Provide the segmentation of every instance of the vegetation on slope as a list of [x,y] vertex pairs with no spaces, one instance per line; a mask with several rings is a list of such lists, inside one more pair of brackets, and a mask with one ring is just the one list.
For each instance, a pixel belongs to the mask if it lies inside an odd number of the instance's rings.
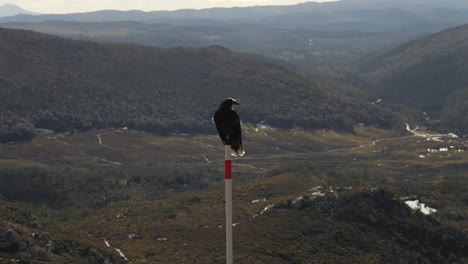
[[[35,133],[26,133],[23,129],[33,126],[61,131],[88,130],[94,128],[117,127],[128,127],[161,134],[176,133],[215,133],[210,118],[222,99],[229,96],[234,97],[241,103],[239,110],[243,121],[250,123],[263,122],[281,128],[303,127],[308,128],[325,128],[350,131],[357,122],[391,129],[398,120],[393,113],[380,107],[351,98],[346,98],[315,84],[289,69],[277,64],[260,59],[243,56],[217,46],[202,48],[175,48],[171,49],[155,48],[129,44],[101,44],[89,42],[68,40],[27,31],[0,29],[0,81],[1,139],[7,141],[30,138]],[[10,120],[24,120],[22,125]]]
[[[167,23],[148,23],[128,21],[87,23],[83,22],[47,21],[36,23],[6,23],[0,25],[9,28],[25,29],[75,39],[99,41],[128,42],[161,47],[199,47],[213,45],[219,45],[235,51],[253,53],[299,65],[311,67],[339,65],[348,65],[362,55],[382,48],[391,47],[406,41],[414,36],[408,33],[376,32],[369,32],[358,29],[342,30],[332,29],[328,30],[323,27],[312,28],[313,22],[302,28],[272,26],[270,22],[260,21],[195,20],[190,22],[182,21],[174,21]],[[288,24],[291,19],[279,24]]]
[[454,28],[407,43],[396,48],[373,56],[361,64],[360,71],[370,83],[369,88],[372,92],[389,100],[422,110],[438,116],[442,112],[441,118],[444,125],[455,128],[466,133],[468,129],[468,123],[465,116],[464,102],[468,100],[467,94],[468,80],[466,72],[468,57],[468,44],[465,40],[468,36],[468,25]]
[[[417,156],[440,143],[432,141],[418,141],[413,137],[397,137],[389,131],[358,127],[354,135],[327,131],[285,131],[246,126],[246,145],[250,155],[233,161],[234,183],[235,261],[241,263],[306,263],[312,259],[318,263],[465,263],[467,258],[467,179],[460,174],[466,167],[467,152],[448,152],[430,153],[425,159]],[[222,147],[218,138],[213,136],[157,137],[145,133],[125,130],[106,130],[66,135],[42,135],[29,142],[0,146],[0,179],[5,179],[0,185],[0,229],[11,229],[23,233],[14,241],[0,241],[0,258],[27,261],[33,256],[51,263],[68,263],[72,257],[84,263],[94,263],[99,253],[116,263],[121,260],[114,248],[119,248],[132,263],[221,263],[224,259],[224,196]],[[404,205],[405,199],[417,199],[438,210],[435,214],[427,216]],[[28,240],[28,247],[18,251],[16,245]],[[458,147],[462,140],[449,143]],[[46,244],[56,245],[50,251]],[[270,204],[270,209],[260,214]]]

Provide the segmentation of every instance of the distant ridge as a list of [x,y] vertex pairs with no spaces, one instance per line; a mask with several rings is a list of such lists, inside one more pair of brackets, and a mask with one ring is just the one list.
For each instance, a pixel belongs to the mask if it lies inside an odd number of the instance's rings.
[[[424,1],[420,0],[412,1],[402,1],[384,0],[380,1],[368,0],[341,0],[343,1],[327,2],[322,3],[314,2],[307,2],[291,5],[258,6],[238,7],[220,7],[201,9],[183,9],[171,11],[152,11],[130,10],[126,11],[114,10],[101,10],[88,12],[61,14],[45,14],[37,16],[25,15],[19,15],[0,19],[0,23],[13,22],[27,22],[34,23],[48,21],[103,22],[128,21],[153,22],[159,22],[177,20],[205,19],[220,20],[226,20],[251,19],[255,20],[278,16],[298,14],[311,14],[315,12],[326,13],[333,19],[340,20],[344,19],[347,23],[355,21],[349,20],[347,16],[342,17],[342,12],[357,10],[369,10],[402,9],[409,12],[423,13],[431,17],[433,10],[450,7],[448,10],[455,9],[468,9],[468,2],[463,0],[434,0]],[[454,21],[449,17],[438,17],[438,23],[445,21]],[[18,13],[27,14],[24,11]]]
[[307,2],[294,5],[241,7],[227,8],[187,9],[171,11],[151,11],[131,10],[127,11],[105,10],[84,13],[31,15],[19,15],[0,18],[0,27],[26,29],[68,38],[98,41],[129,42],[161,47],[197,47],[215,45],[226,47],[232,50],[257,54],[302,66],[312,67],[349,66],[360,56],[381,49],[393,47],[406,41],[468,23],[468,1],[444,1],[440,0],[428,1],[398,1],[345,0],[334,2]]
[[40,13],[35,13],[21,8],[21,7],[15,5],[9,4],[5,4],[1,6],[0,7],[0,17],[6,17],[13,16],[21,14],[30,15],[37,15]]

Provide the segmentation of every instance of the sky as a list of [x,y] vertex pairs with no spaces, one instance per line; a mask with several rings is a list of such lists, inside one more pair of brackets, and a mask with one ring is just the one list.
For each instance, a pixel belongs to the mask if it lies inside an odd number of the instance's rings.
[[[306,0],[0,0],[0,5],[9,3],[20,7],[29,11],[41,13],[54,13],[58,14],[80,12],[84,12],[107,9],[118,10],[128,10],[135,9],[147,11],[158,10],[196,9],[216,7],[253,6],[256,5],[289,5],[308,1]],[[314,2],[327,2],[336,0],[314,0]]]

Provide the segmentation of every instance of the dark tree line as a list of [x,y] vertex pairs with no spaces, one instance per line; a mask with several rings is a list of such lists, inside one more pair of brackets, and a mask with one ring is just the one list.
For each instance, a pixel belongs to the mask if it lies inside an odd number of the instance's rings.
[[34,136],[34,127],[51,129],[55,131],[82,131],[91,129],[122,126],[163,135],[174,133],[216,133],[210,118],[223,98],[230,96],[237,98],[242,103],[238,109],[244,123],[255,123],[263,122],[281,128],[302,127],[308,129],[323,128],[350,131],[357,122],[387,128],[393,127],[398,120],[392,112],[384,108],[365,103],[355,98],[349,98],[327,89],[319,83],[313,83],[292,70],[266,60],[233,53],[221,47],[161,49],[129,44],[100,44],[62,39],[32,32],[0,29],[0,43],[9,48],[0,51],[0,57],[8,62],[7,67],[0,68],[0,110],[2,114],[0,121],[0,141],[28,139]]

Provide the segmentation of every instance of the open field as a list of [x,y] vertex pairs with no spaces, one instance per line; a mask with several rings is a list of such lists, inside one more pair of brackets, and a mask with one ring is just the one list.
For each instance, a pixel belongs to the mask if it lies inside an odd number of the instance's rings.
[[[456,247],[448,250],[439,245],[440,255],[434,255],[431,243],[450,245],[444,238],[452,235],[459,245],[465,244],[468,227],[468,190],[466,138],[441,137],[441,141],[427,140],[423,137],[358,126],[353,134],[341,134],[329,131],[308,132],[299,130],[281,131],[263,127],[244,126],[246,156],[233,161],[235,259],[237,263],[387,263],[408,260],[424,263],[440,259],[441,263],[451,257],[465,262],[468,256]],[[218,136],[194,136],[178,135],[162,137],[124,129],[117,129],[74,134],[43,134],[30,142],[0,146],[0,192],[4,198],[0,202],[0,226],[9,227],[27,234],[47,231],[52,241],[72,241],[107,254],[117,263],[220,263],[224,260],[224,218],[223,149]],[[438,211],[429,216],[411,211],[403,202],[413,197]],[[56,253],[44,253],[42,258],[50,261],[24,263],[50,263],[55,255],[64,254],[57,245]],[[301,196],[307,198],[296,207],[292,201]],[[13,257],[25,260],[28,256],[20,252]],[[10,256],[0,250],[0,259]],[[416,235],[406,229],[419,230]],[[443,151],[427,152],[436,148]]]

